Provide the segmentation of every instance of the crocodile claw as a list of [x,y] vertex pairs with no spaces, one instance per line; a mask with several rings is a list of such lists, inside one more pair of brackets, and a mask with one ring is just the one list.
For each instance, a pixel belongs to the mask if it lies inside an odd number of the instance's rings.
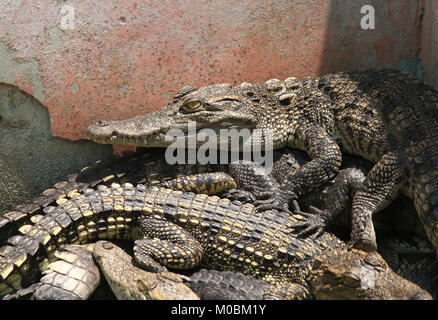
[[[291,210],[290,212],[288,201],[283,198],[285,197],[280,196],[276,196],[265,200],[258,200],[253,203],[256,208],[257,212],[261,212],[269,210],[275,210],[288,212],[292,214]],[[294,201],[294,208],[299,208],[299,207],[296,201]]]
[[327,226],[327,216],[324,211],[310,205],[309,210],[310,212],[295,211],[295,213],[300,215],[306,218],[306,221],[296,223],[294,226],[299,229],[304,229],[297,233],[297,237],[303,238],[304,237],[309,237],[315,239],[319,237],[325,230]]
[[264,200],[259,200],[261,201],[255,201],[254,204],[255,207],[257,212],[262,212],[270,210],[275,210],[289,212],[291,215],[292,213],[289,209],[287,204],[282,204],[277,202]]
[[222,198],[226,198],[232,201],[239,201],[243,203],[253,203],[256,199],[255,197],[251,192],[243,190],[233,189],[227,189],[229,190],[225,190],[217,195]]

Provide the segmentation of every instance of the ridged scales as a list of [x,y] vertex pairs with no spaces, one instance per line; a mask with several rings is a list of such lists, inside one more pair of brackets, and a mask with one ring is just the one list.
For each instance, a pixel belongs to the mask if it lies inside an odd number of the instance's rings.
[[[346,259],[349,267],[356,267],[354,260],[360,263],[369,256],[364,253],[349,251],[343,242],[328,233],[324,233],[318,240],[297,238],[292,233],[294,224],[305,218],[269,212],[262,213],[256,212],[254,206],[248,204],[244,205],[224,199],[154,187],[147,188],[141,185],[134,187],[130,184],[123,186],[115,185],[111,188],[99,185],[98,190],[86,189],[83,195],[54,207],[46,207],[44,216],[33,216],[32,224],[21,226],[20,235],[9,238],[8,245],[0,248],[0,294],[4,295],[36,281],[40,274],[34,266],[39,265],[39,270],[44,271],[55,250],[65,243],[84,243],[101,239],[143,239],[136,242],[134,249],[143,245],[141,241],[154,240],[156,247],[148,247],[158,261],[163,252],[169,266],[185,268],[195,259],[199,258],[200,265],[225,270],[241,271],[275,284],[289,284],[295,298],[311,297],[309,282],[317,285],[324,275],[324,263],[334,259],[339,267],[341,260]],[[392,281],[395,286],[388,289],[379,283],[377,292],[371,290],[361,291],[360,287],[349,292],[347,296],[370,297],[428,298],[427,294],[414,285],[397,276],[382,262],[374,258],[372,263],[383,270],[375,271],[376,281]],[[183,245],[188,242],[199,247],[192,252],[190,248]],[[165,228],[147,228],[151,221],[157,226]],[[181,250],[171,251],[173,245],[177,247],[181,245]],[[311,272],[316,262],[319,269]],[[152,238],[153,233],[157,233],[158,238]],[[180,242],[171,242],[173,238]],[[338,269],[341,274],[346,271]],[[144,257],[140,254],[137,260]]]
[[364,71],[341,72],[317,78],[296,79],[291,77],[283,81],[272,79],[263,84],[245,84],[235,87],[227,84],[215,85],[199,88],[185,87],[178,92],[167,106],[153,113],[121,121],[102,121],[88,128],[88,134],[91,140],[101,143],[122,143],[128,140],[130,145],[164,147],[170,144],[163,138],[170,129],[178,128],[186,132],[189,121],[196,122],[198,130],[207,127],[218,133],[222,129],[248,129],[253,132],[257,129],[264,134],[270,131],[273,137],[274,148],[289,147],[301,149],[307,152],[311,160],[289,175],[281,185],[281,191],[266,201],[264,208],[283,205],[321,187],[338,173],[342,160],[341,149],[377,163],[364,181],[364,187],[354,196],[352,208],[352,228],[351,237],[355,247],[369,251],[377,248],[372,215],[394,197],[402,187],[414,200],[415,206],[430,241],[438,248],[438,146],[436,138],[438,134],[438,92],[412,75],[395,70],[366,70]]
[[70,175],[67,180],[56,183],[52,188],[46,190],[39,196],[23,204],[16,207],[13,211],[5,213],[0,216],[0,240],[3,241],[7,239],[8,235],[14,234],[19,227],[28,222],[31,216],[39,214],[43,214],[43,209],[48,206],[56,205],[56,201],[60,198],[65,199],[72,199],[83,193],[86,188],[94,188],[101,183],[108,186],[114,183],[130,183],[135,185],[139,183],[147,185],[161,185],[168,180],[200,173],[211,172],[219,172],[224,171],[224,166],[218,165],[192,165],[188,164],[180,165],[170,165],[165,161],[164,152],[158,149],[153,151],[139,148],[135,153],[131,152],[124,153],[122,157],[116,156],[108,161],[99,161],[88,167],[83,168],[80,173]]

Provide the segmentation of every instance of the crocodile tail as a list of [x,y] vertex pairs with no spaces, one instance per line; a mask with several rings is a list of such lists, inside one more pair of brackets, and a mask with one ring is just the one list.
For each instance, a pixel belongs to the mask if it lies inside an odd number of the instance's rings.
[[430,241],[437,250],[438,254],[438,166],[437,168],[428,172],[415,174],[413,176],[413,180],[412,188],[414,203],[414,205],[419,216],[420,220],[424,227],[427,236]]
[[411,98],[413,102],[399,118],[393,117],[396,123],[399,119],[398,126],[402,141],[404,141],[404,154],[408,157],[410,176],[410,189],[416,210],[423,225],[428,238],[438,251],[438,145],[437,141],[438,133],[438,92],[424,84],[418,84],[420,90],[412,90]]

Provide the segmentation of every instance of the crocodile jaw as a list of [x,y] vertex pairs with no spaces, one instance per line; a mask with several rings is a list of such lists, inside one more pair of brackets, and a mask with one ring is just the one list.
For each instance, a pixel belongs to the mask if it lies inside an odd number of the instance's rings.
[[354,249],[342,250],[324,253],[315,259],[310,278],[313,293],[316,299],[325,300],[391,300],[431,300],[432,298],[430,294],[415,284],[401,277],[394,272],[377,252],[366,252]]
[[180,121],[175,117],[165,117],[152,113],[145,116],[139,116],[128,120],[118,121],[100,121],[88,127],[87,133],[90,140],[100,144],[118,144],[135,146],[140,147],[167,147],[173,144],[176,138],[180,139],[184,138],[185,146],[189,145],[199,147],[207,141],[205,137],[198,136],[201,130],[206,129],[210,130],[205,132],[208,136],[208,142],[213,142],[217,140],[217,145],[219,148],[220,142],[221,129],[235,129],[239,131],[246,128],[251,135],[254,129],[246,123],[236,119],[234,121],[200,122],[188,120]]
[[165,147],[165,137],[166,131],[161,128],[170,128],[175,126],[171,118],[163,118],[161,121],[161,127],[154,125],[154,119],[144,116],[140,116],[128,120],[118,121],[104,121],[102,120],[88,127],[87,132],[89,139],[97,143],[104,144],[117,144],[138,146]]

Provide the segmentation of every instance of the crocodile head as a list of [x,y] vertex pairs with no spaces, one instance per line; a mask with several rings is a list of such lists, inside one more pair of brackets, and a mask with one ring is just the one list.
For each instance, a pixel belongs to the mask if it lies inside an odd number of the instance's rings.
[[[289,92],[284,84],[292,81],[269,80],[264,85],[253,85],[246,83],[236,87],[226,84],[217,84],[199,88],[186,86],[179,90],[168,105],[152,113],[126,120],[118,121],[100,121],[88,127],[88,137],[94,142],[108,144],[118,144],[153,147],[167,147],[173,143],[172,138],[167,142],[166,135],[173,129],[177,129],[181,135],[187,138],[205,128],[212,129],[218,139],[222,129],[248,129],[251,135],[256,128],[266,133],[266,129],[275,131],[282,130],[281,134],[274,133],[282,141],[286,140],[290,126],[285,130],[286,125],[281,129],[274,129],[280,127],[278,123],[285,120],[285,113],[277,110],[292,101],[296,94]],[[197,140],[194,136],[197,147],[204,143],[206,138]],[[195,123],[196,131],[190,130]]]
[[312,272],[311,280],[313,287],[313,293],[317,299],[334,299],[341,300],[345,299],[376,300],[431,300],[432,298],[430,294],[415,284],[399,276],[390,268],[381,255],[374,251],[369,253],[359,250],[353,249],[347,252],[344,251],[342,255],[338,254],[327,259],[317,259]]

